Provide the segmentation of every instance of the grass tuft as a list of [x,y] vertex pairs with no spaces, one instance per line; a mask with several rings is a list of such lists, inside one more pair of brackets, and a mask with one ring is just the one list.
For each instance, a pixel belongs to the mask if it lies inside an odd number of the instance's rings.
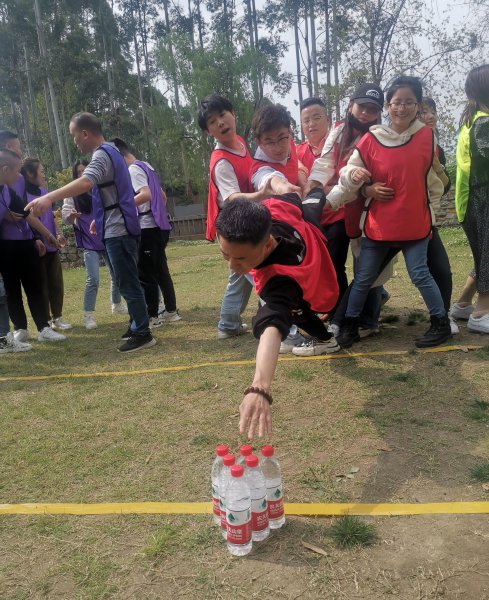
[[489,482],[489,463],[481,463],[476,465],[470,469],[470,473],[473,479],[482,482]]
[[346,549],[358,546],[366,547],[371,545],[376,541],[377,537],[376,531],[374,525],[366,523],[356,517],[346,515],[341,518],[329,528],[328,534],[333,540],[338,547]]
[[416,311],[411,311],[408,315],[406,324],[409,326],[413,326],[417,324],[418,323],[426,322],[427,320],[426,316],[424,313]]
[[300,367],[294,367],[289,370],[286,373],[287,378],[299,381],[307,382],[313,380],[313,375],[306,370]]
[[485,401],[481,400],[475,400],[473,403],[465,413],[468,418],[484,423],[489,423],[489,403]]
[[385,324],[396,323],[400,321],[400,317],[398,315],[394,314],[387,314],[383,316],[382,316],[380,320],[381,323]]
[[152,560],[156,560],[160,558],[164,557],[172,552],[178,544],[178,530],[176,526],[171,524],[165,524],[152,535],[148,544],[143,551],[146,557]]

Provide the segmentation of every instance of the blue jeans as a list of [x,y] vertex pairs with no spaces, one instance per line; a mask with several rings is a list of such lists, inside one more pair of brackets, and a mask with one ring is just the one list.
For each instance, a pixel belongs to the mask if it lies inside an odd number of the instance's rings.
[[9,315],[7,302],[7,298],[3,281],[3,279],[0,274],[0,337],[5,337],[9,333],[10,329]]
[[109,270],[111,282],[111,300],[112,304],[118,304],[121,300],[121,295],[109,262],[105,253],[94,250],[90,250],[84,249],[84,260],[86,271],[86,280],[84,296],[84,312],[93,312],[95,309],[97,296],[99,285],[99,267],[100,255],[104,255]]
[[149,326],[149,320],[146,303],[143,290],[140,283],[138,275],[138,253],[139,237],[128,235],[105,239],[104,241],[108,262],[111,266],[117,284],[123,297],[126,301],[131,322],[131,329],[135,335],[145,335],[150,333]]
[[346,312],[346,317],[359,318],[371,286],[378,276],[386,259],[396,253],[398,249],[402,251],[410,278],[421,294],[431,316],[444,317],[446,313],[441,293],[430,272],[427,265],[427,251],[429,239],[410,242],[399,242],[395,243],[374,241],[367,238],[362,238],[362,245],[358,265],[350,295]]
[[247,305],[253,286],[251,275],[240,275],[230,270],[227,287],[222,300],[220,318],[218,325],[218,330],[229,332],[237,332],[241,325],[241,315],[244,311]]

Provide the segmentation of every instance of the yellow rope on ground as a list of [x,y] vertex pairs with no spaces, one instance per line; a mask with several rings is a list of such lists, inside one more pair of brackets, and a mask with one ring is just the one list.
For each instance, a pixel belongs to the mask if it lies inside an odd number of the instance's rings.
[[[136,376],[150,374],[172,372],[179,372],[209,367],[255,365],[255,359],[248,360],[206,362],[189,365],[185,365],[126,371],[91,372],[83,373],[67,373],[25,376],[8,376],[0,377],[0,382],[21,381],[39,381],[53,379],[74,379],[106,377]],[[351,352],[347,351],[340,353],[320,355],[321,356],[301,357],[294,356],[286,357],[279,357],[279,362],[300,361],[313,361],[332,360],[356,358],[398,355],[408,355],[412,350],[385,350],[387,351],[359,352]],[[483,348],[483,346],[473,345],[467,346],[453,345],[417,350],[416,351],[422,353],[437,353],[444,352],[477,350]]]
[[[489,501],[467,502],[414,503],[410,504],[382,503],[373,504],[351,503],[310,504],[296,503],[285,503],[285,511],[286,515],[303,516],[341,516],[345,515],[366,516],[408,516],[412,515],[489,514]],[[52,503],[0,504],[0,515],[113,515],[146,514],[183,515],[212,514],[212,506],[210,502],[164,503],[164,502],[132,502],[127,503],[96,503],[90,504]]]

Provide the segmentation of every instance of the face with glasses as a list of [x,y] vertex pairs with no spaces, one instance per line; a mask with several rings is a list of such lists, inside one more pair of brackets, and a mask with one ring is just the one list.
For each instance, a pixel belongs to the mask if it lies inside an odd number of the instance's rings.
[[274,161],[281,162],[287,159],[289,154],[291,131],[286,127],[280,127],[263,133],[256,141],[267,157]]
[[308,106],[301,111],[300,119],[303,131],[309,143],[313,145],[318,145],[321,140],[326,137],[329,127],[329,121],[324,107],[317,105]]
[[397,89],[388,103],[387,106],[392,128],[396,131],[401,132],[407,129],[416,117],[418,110],[418,101],[413,91],[408,87],[403,87],[398,89]]

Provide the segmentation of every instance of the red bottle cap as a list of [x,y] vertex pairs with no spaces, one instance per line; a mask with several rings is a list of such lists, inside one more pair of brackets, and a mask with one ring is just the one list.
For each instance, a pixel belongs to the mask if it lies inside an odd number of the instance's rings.
[[233,466],[235,463],[235,456],[231,454],[226,454],[223,458],[223,465],[226,466]]
[[222,457],[229,453],[229,449],[227,445],[223,444],[216,446],[216,455],[220,457]]
[[274,454],[274,449],[272,445],[266,445],[261,448],[261,454],[265,457],[272,457]]
[[259,462],[258,456],[254,455],[251,455],[246,457],[246,466],[251,468],[256,467],[258,466]]
[[252,446],[245,444],[240,446],[240,455],[244,457],[246,457],[252,454],[253,450]]
[[244,472],[242,465],[233,465],[231,468],[231,476],[237,478],[242,477]]

